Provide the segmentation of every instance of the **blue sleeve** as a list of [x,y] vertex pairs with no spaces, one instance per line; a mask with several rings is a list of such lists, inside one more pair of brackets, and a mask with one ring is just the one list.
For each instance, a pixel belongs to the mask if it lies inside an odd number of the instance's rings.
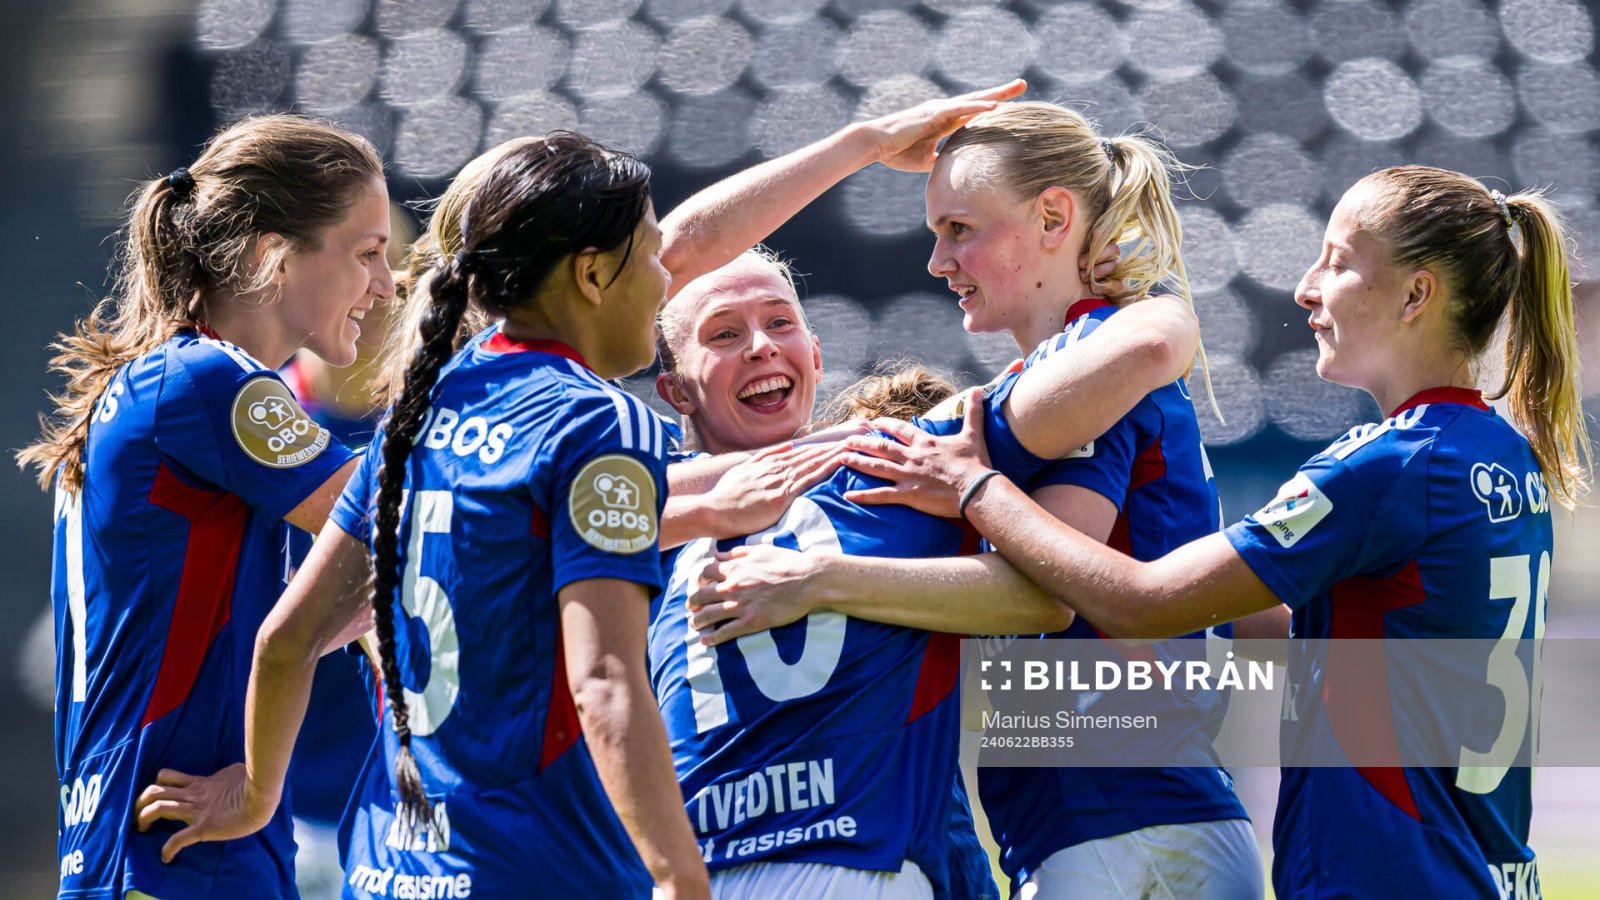
[[[1005,416],[1003,402],[1020,373],[1010,372],[984,389],[987,396],[984,419],[984,436],[991,466],[1018,484],[1026,483],[1050,461],[1037,456],[1027,450],[1016,436]],[[945,436],[958,433],[962,425],[962,395],[959,394],[930,411],[926,417],[912,418],[912,424],[924,431],[937,436]]]
[[1091,490],[1107,498],[1120,512],[1128,491],[1137,446],[1136,423],[1127,415],[1099,437],[1061,459],[1048,463],[1025,487],[1030,491],[1053,485],[1073,485]]
[[682,447],[684,436],[681,425],[663,416],[656,416],[660,421],[666,437],[666,450],[671,454],[683,456]]
[[1307,462],[1264,508],[1225,529],[1224,534],[1252,570],[1286,604],[1296,610],[1345,578],[1369,574],[1383,574],[1413,557],[1426,539],[1428,502],[1425,466],[1385,440],[1346,456],[1322,453]]
[[229,345],[208,341],[195,341],[173,350],[165,369],[157,413],[156,443],[161,452],[189,474],[236,495],[271,520],[280,520],[352,458],[353,454],[302,410],[280,377]]
[[358,465],[330,513],[329,520],[341,529],[364,544],[370,544],[372,503],[375,489],[377,466],[381,464],[381,453],[382,435],[375,436],[362,455]]
[[575,397],[565,426],[553,436],[548,450],[551,494],[550,519],[554,593],[576,581],[602,577],[629,580],[647,587],[653,599],[664,585],[659,548],[659,521],[666,497],[665,431],[658,416],[647,427],[636,427],[631,418],[641,413],[653,416],[643,404],[630,401],[619,404],[607,397],[583,395]]

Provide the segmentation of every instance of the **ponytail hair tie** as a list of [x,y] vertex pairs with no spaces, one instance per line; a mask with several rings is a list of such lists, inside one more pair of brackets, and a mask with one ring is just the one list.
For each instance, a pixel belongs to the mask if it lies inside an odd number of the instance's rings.
[[1498,190],[1491,190],[1490,193],[1491,198],[1497,206],[1501,220],[1507,230],[1511,230],[1514,226],[1514,219],[1509,206],[1507,197]]
[[166,176],[166,180],[173,193],[180,201],[189,199],[196,186],[196,182],[188,167],[178,167]]
[[1116,147],[1111,138],[1100,138],[1100,145],[1110,162],[1115,163],[1116,159]]
[[481,258],[477,252],[463,249],[455,253],[451,259],[458,273],[464,278],[474,274],[480,268]]

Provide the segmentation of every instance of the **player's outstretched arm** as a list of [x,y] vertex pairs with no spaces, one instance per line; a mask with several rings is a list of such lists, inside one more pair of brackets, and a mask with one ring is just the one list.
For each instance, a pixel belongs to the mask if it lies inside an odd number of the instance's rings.
[[1160,296],[1129,304],[1072,347],[1071,351],[1049,355],[1023,373],[1005,403],[1006,418],[1024,447],[1039,457],[1055,460],[1088,443],[1112,427],[1146,395],[1186,374],[1199,346],[1199,326],[1192,311],[1178,299]]
[[335,525],[323,529],[307,558],[258,634],[246,702],[246,759],[205,778],[162,769],[155,784],[145,789],[136,802],[136,820],[141,832],[163,818],[186,824],[163,846],[163,859],[168,862],[192,843],[240,838],[258,830],[270,820],[280,801],[289,758],[304,717],[317,660],[329,646],[364,629],[369,619],[370,562],[365,545]]
[[668,466],[669,493],[662,519],[660,543],[665,550],[700,537],[729,538],[759,532],[777,522],[787,510],[793,499],[832,475],[849,452],[835,444],[810,444],[797,446],[789,443],[765,448],[753,454],[724,454],[741,456],[738,462],[723,472],[712,487],[699,493],[676,493],[671,474],[675,465],[694,465],[698,460]]
[[828,609],[861,619],[919,629],[962,634],[1046,633],[1062,630],[1072,621],[1072,611],[1032,583],[997,554],[933,559],[876,558],[823,553],[803,553],[770,545],[746,545],[722,554],[702,575],[702,586],[689,596],[690,622],[708,646],[796,621],[816,609]]
[[1280,601],[1245,562],[1221,532],[1193,541],[1152,562],[1142,563],[1097,542],[1055,518],[1004,477],[994,477],[980,487],[968,508],[968,519],[1020,570],[1047,588],[1113,638],[1154,639],[1176,637],[1276,607]]
[[961,433],[940,439],[923,433],[912,447],[890,441],[850,442],[876,456],[852,462],[852,467],[892,482],[892,486],[851,493],[851,499],[864,503],[901,502],[935,515],[948,515],[957,497],[966,497],[965,516],[1021,573],[1080,613],[1113,638],[1160,639],[1179,636],[1279,606],[1279,601],[1220,532],[1192,542],[1152,562],[1139,562],[1091,538],[1056,518],[1010,481],[989,468],[983,441],[983,399],[979,391],[968,394]]
[[934,100],[862,123],[855,123],[801,149],[737,173],[688,198],[661,222],[664,239],[662,261],[672,276],[672,290],[723,265],[762,240],[839,181],[876,161],[904,171],[926,171],[932,168],[937,144],[972,116],[994,108],[997,103],[1024,93],[1027,83],[1017,79],[1007,84],[949,99]]
[[562,636],[568,681],[587,744],[603,786],[646,867],[667,898],[709,898],[709,879],[685,811],[662,721],[645,673],[648,598],[644,587],[631,581],[597,578],[573,582],[559,592]]

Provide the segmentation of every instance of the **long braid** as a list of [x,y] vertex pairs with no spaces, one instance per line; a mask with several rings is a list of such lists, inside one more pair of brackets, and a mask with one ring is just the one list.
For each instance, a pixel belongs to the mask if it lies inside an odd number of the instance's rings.
[[383,427],[382,463],[375,502],[373,541],[375,563],[372,602],[384,688],[398,742],[394,776],[400,802],[401,829],[408,834],[419,823],[432,823],[432,811],[424,793],[420,772],[410,748],[411,734],[407,704],[395,649],[394,605],[401,580],[399,541],[402,496],[408,462],[440,371],[452,354],[455,334],[467,309],[470,291],[461,256],[449,258],[430,283],[431,302],[420,324],[421,343],[411,358],[400,393]]
[[574,133],[556,132],[544,138],[520,143],[498,156],[477,187],[464,195],[455,253],[443,252],[450,242],[440,241],[441,262],[412,302],[420,308],[415,345],[382,431],[382,459],[373,511],[373,605],[383,683],[398,743],[394,775],[401,831],[409,835],[421,824],[432,825],[432,813],[411,746],[412,731],[395,646],[395,606],[401,586],[401,505],[406,472],[443,366],[453,354],[459,330],[468,315],[498,315],[533,304],[551,271],[586,248],[608,251],[625,246],[650,208],[649,169],[632,156],[612,151]]

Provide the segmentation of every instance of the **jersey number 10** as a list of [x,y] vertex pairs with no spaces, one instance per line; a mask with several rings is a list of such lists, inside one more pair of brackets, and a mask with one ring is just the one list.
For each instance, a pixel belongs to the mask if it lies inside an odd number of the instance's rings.
[[[821,691],[836,670],[841,656],[848,617],[832,611],[816,611],[805,616],[805,648],[795,663],[784,662],[769,631],[742,636],[726,649],[736,648],[743,656],[753,684],[769,701],[780,702],[802,698]],[[700,644],[701,633],[691,626],[686,631],[687,681],[691,689],[697,734],[729,722],[727,699],[718,660],[718,649]],[[835,527],[815,501],[802,497],[795,499],[785,516],[768,530],[745,538],[745,544],[773,544],[782,535],[792,535],[800,551],[816,550],[841,552],[841,543]],[[692,588],[697,583],[700,572],[714,559],[715,541],[701,538],[684,547],[674,567],[673,581],[682,580]]]

